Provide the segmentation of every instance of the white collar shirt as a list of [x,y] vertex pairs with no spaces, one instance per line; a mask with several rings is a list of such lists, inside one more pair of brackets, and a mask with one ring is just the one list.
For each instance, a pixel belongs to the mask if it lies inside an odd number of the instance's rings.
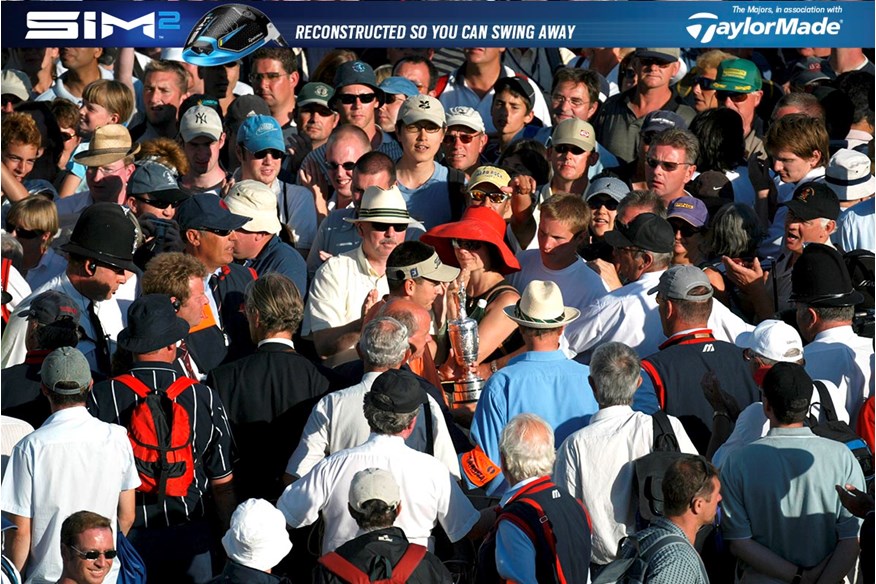
[[854,333],[850,324],[825,330],[817,334],[811,343],[804,347],[805,368],[810,377],[830,381],[836,385],[841,393],[845,395],[845,404],[834,404],[838,407],[844,406],[852,420],[856,420],[858,410],[866,398],[871,394],[873,381],[874,355],[872,339],[861,337]]

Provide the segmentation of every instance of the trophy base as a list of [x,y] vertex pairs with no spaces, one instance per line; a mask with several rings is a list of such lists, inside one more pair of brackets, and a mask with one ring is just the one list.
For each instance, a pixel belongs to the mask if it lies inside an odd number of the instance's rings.
[[450,394],[450,400],[451,404],[461,404],[474,403],[478,401],[482,392],[484,385],[484,380],[480,379],[453,381],[453,390]]

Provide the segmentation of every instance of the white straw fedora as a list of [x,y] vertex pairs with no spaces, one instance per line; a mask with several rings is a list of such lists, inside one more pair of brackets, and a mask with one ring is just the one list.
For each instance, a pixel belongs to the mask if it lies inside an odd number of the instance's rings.
[[580,314],[578,309],[564,306],[561,290],[555,282],[547,281],[533,280],[525,289],[519,301],[513,306],[505,307],[504,311],[507,316],[522,326],[539,329],[559,328],[577,319]]
[[390,224],[411,224],[417,221],[411,218],[402,194],[398,187],[395,185],[385,190],[375,186],[369,187],[364,192],[356,218],[345,218],[345,221],[352,223],[365,222],[374,222]]

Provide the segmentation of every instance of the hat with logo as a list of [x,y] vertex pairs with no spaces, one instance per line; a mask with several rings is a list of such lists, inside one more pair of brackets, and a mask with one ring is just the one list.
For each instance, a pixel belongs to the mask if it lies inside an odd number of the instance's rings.
[[[715,170],[709,170],[700,174],[686,185],[685,189],[695,197],[704,200],[709,211],[710,215],[715,211],[726,203],[734,200],[732,185],[728,177],[722,172]],[[715,208],[711,207],[715,204]]]
[[786,362],[779,362],[769,369],[763,380],[763,394],[773,408],[790,413],[796,413],[808,411],[813,391],[813,381],[802,366],[796,363]]
[[810,56],[797,61],[793,66],[790,73],[789,83],[793,86],[801,87],[822,81],[829,81],[835,77],[826,60],[814,56]]
[[863,302],[864,296],[853,287],[851,278],[842,255],[834,248],[825,244],[811,243],[805,245],[803,252],[793,266],[791,279],[792,287],[791,299],[815,307],[840,307],[853,306]]
[[127,184],[127,192],[129,196],[149,195],[151,200],[170,203],[182,201],[190,196],[179,190],[176,175],[176,171],[156,161],[147,160],[137,164],[135,170]]
[[416,223],[415,219],[411,218],[402,194],[398,186],[394,185],[388,189],[382,189],[376,186],[369,187],[364,191],[356,218],[343,218],[347,222],[351,223],[368,222],[374,222],[390,224],[409,224]]
[[22,318],[34,319],[41,325],[47,325],[59,322],[69,322],[74,329],[78,325],[80,316],[79,309],[70,296],[54,290],[48,290],[34,297],[27,309],[17,315]]
[[[48,354],[41,365],[40,374],[42,384],[51,391],[60,395],[79,395],[88,389],[92,380],[92,375],[88,361],[80,351],[74,347],[61,347]],[[73,387],[57,387],[61,384]]]
[[364,503],[373,500],[378,500],[385,503],[387,507],[394,508],[401,502],[400,489],[394,477],[389,471],[376,468],[367,468],[356,473],[353,477],[349,492],[349,505],[358,512],[364,512]]
[[642,135],[657,133],[670,129],[687,129],[687,124],[684,118],[675,112],[667,110],[657,110],[645,115],[640,133]]
[[641,59],[654,59],[666,63],[672,63],[678,61],[680,57],[680,48],[637,48],[635,52],[635,57]]
[[461,126],[483,133],[485,129],[484,123],[482,117],[478,111],[473,108],[466,106],[455,106],[446,111],[446,123],[447,127],[457,126]]
[[667,209],[667,219],[676,218],[683,220],[694,227],[704,227],[708,221],[709,215],[706,205],[703,201],[695,197],[689,196],[685,196],[674,200],[670,203]]
[[233,213],[252,218],[241,227],[250,232],[263,232],[275,235],[281,231],[281,224],[277,214],[277,197],[271,188],[258,180],[244,180],[236,183],[230,190],[224,200],[229,210]]
[[125,350],[135,354],[145,354],[176,343],[184,338],[189,332],[189,325],[183,318],[178,317],[170,296],[165,294],[146,294],[136,299],[129,307],[127,327],[118,334],[118,346]]
[[270,149],[278,150],[285,153],[285,143],[281,126],[274,117],[267,115],[254,115],[246,118],[241,125],[237,134],[237,142],[247,150],[254,153]]
[[271,114],[269,107],[262,97],[254,95],[239,96],[232,101],[227,110],[225,120],[229,136],[237,137],[241,125],[248,117],[258,115],[270,116]]
[[334,79],[334,88],[336,93],[333,97],[333,101],[337,101],[339,96],[338,91],[347,86],[352,85],[364,85],[374,90],[380,105],[384,104],[384,96],[383,92],[378,85],[374,71],[372,67],[363,61],[356,60],[346,62],[340,65],[336,71]]
[[286,527],[286,521],[282,512],[266,500],[251,498],[238,505],[231,517],[230,527],[222,538],[222,543],[228,557],[235,562],[250,568],[264,572],[273,568],[293,549]]
[[180,134],[185,142],[189,142],[194,139],[200,137],[206,137],[213,141],[218,141],[222,135],[223,129],[222,121],[219,115],[213,108],[202,105],[197,105],[190,108],[184,113],[180,122]]
[[[694,302],[704,302],[712,298],[714,291],[709,279],[702,269],[692,265],[673,265],[661,275],[657,286],[649,290],[648,294],[659,294],[665,298],[676,300],[682,300]],[[696,288],[706,288],[707,292],[703,294],[691,294]]]
[[32,85],[26,74],[21,71],[13,69],[3,69],[0,78],[0,92],[4,95],[12,95],[23,101],[28,101],[32,89]]
[[[386,276],[388,280],[401,281],[409,279],[424,278],[438,282],[450,282],[456,279],[460,272],[458,268],[444,264],[433,247],[418,241],[406,241],[396,247],[387,259]],[[396,260],[399,254],[406,253],[411,249],[421,248],[425,250],[432,250],[431,256],[414,264],[406,265],[397,265]]]
[[565,306],[560,288],[555,282],[549,281],[534,280],[526,286],[520,299],[514,306],[508,306],[503,309],[507,317],[524,327],[538,329],[549,329],[561,327],[577,319],[581,313],[579,309]]
[[397,76],[391,76],[383,80],[379,85],[385,94],[392,95],[402,95],[409,97],[419,95],[419,91],[417,87],[413,82],[406,78]]
[[95,130],[87,149],[73,156],[74,161],[88,167],[98,167],[108,165],[128,157],[134,156],[140,149],[140,144],[132,144],[130,133],[125,126],[118,124],[108,124]]
[[820,218],[836,220],[841,212],[838,198],[834,191],[824,183],[816,182],[806,182],[796,188],[792,199],[784,204],[794,215],[805,221]]
[[68,242],[61,247],[62,251],[84,257],[105,264],[139,274],[141,270],[133,263],[133,256],[137,246],[138,230],[128,208],[110,202],[97,202],[86,208],[78,218]]
[[375,380],[370,389],[371,399],[371,404],[376,408],[383,411],[395,413],[410,413],[416,411],[427,399],[425,392],[413,374],[404,370],[391,369],[380,374]]
[[644,213],[636,217],[626,226],[616,222],[615,229],[605,233],[604,240],[614,248],[635,247],[647,251],[659,253],[668,253],[673,250],[675,241],[674,230],[667,220],[654,214]]
[[620,179],[612,176],[604,176],[591,181],[586,192],[585,200],[589,200],[594,197],[600,195],[606,195],[618,202],[622,201],[631,192],[629,186]]
[[332,87],[327,84],[319,82],[311,82],[304,85],[299,93],[296,104],[300,107],[311,104],[316,104],[328,108],[335,91]]
[[484,183],[491,184],[499,188],[506,187],[511,183],[511,176],[504,170],[498,167],[486,165],[477,168],[472,174],[466,186],[469,191]]
[[831,158],[826,172],[825,183],[829,185],[840,201],[854,201],[872,195],[876,192],[876,179],[871,172],[871,161],[866,154],[850,149],[843,148],[838,150]]
[[532,110],[536,102],[536,96],[534,88],[525,77],[517,76],[509,76],[507,77],[501,77],[494,83],[494,96],[499,94],[503,90],[507,88],[527,100],[528,110]]
[[794,328],[783,321],[769,319],[760,322],[754,330],[742,332],[736,339],[736,345],[744,349],[748,349],[758,355],[777,362],[796,362],[803,358],[803,345],[800,335]]
[[209,229],[233,231],[241,227],[249,221],[251,217],[238,215],[231,212],[224,200],[213,194],[196,194],[183,201],[178,208],[175,218],[182,231],[190,229],[200,230]]
[[406,125],[424,121],[432,123],[440,127],[445,127],[445,112],[443,106],[439,100],[432,96],[417,94],[406,99],[399,110],[397,118],[399,122]]
[[573,117],[562,121],[555,126],[551,134],[551,145],[554,147],[561,145],[574,145],[586,151],[593,151],[596,146],[595,132],[592,126],[587,122],[578,118]]
[[720,63],[718,67],[716,79],[712,83],[712,88],[721,91],[727,91],[737,93],[751,93],[762,89],[762,80],[761,73],[754,62],[744,59],[728,59]]
[[493,265],[492,269],[504,275],[519,271],[521,266],[514,254],[505,242],[505,236],[507,225],[503,218],[491,208],[484,206],[466,208],[459,221],[444,224],[434,227],[421,236],[420,241],[435,247],[442,260],[447,264],[459,267],[459,261],[454,251],[453,244],[453,239],[479,241],[494,247],[501,261],[501,265]]

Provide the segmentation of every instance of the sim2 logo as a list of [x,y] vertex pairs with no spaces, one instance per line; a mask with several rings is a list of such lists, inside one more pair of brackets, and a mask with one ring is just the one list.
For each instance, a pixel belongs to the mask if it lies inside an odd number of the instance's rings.
[[699,12],[689,17],[686,30],[693,39],[703,44],[708,44],[718,36],[721,40],[733,40],[743,35],[760,36],[768,35],[785,36],[803,35],[836,36],[840,34],[841,22],[835,21],[826,16],[815,22],[803,21],[796,17],[775,17],[769,20],[754,20],[751,16],[735,21],[721,20],[716,14],[705,12]]
[[131,20],[127,20],[105,12],[98,13],[94,11],[32,11],[27,13],[27,32],[25,40],[91,40],[104,39],[112,35],[119,28],[130,32],[140,27],[144,36],[152,39],[156,39],[156,30],[180,30],[180,12],[170,11],[152,12]]

